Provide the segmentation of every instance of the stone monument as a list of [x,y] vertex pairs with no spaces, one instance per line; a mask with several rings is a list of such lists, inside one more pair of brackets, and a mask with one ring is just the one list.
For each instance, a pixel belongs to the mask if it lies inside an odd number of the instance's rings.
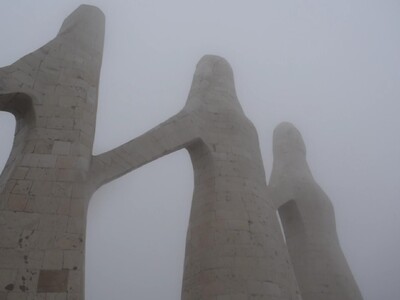
[[[0,300],[33,299],[61,299],[76,300],[84,298],[84,255],[86,218],[88,203],[92,194],[102,185],[162,156],[183,148],[189,152],[193,164],[195,185],[187,238],[182,293],[182,299],[280,299],[336,299],[362,299],[337,241],[332,208],[327,198],[312,179],[304,159],[301,138],[297,135],[294,142],[286,136],[292,129],[278,127],[274,145],[276,152],[270,190],[267,186],[256,130],[244,113],[236,96],[232,70],[224,59],[214,56],[205,56],[198,63],[186,105],[176,115],[137,138],[115,149],[96,156],[92,155],[104,31],[104,16],[97,8],[85,5],[80,7],[65,20],[57,37],[41,48],[9,66],[0,69],[0,110],[11,112],[17,121],[13,148],[0,179]],[[287,239],[285,243],[276,214],[278,206]]]
[[287,247],[303,299],[308,300],[333,299],[363,299],[340,247],[337,234],[333,207],[328,197],[314,180],[306,160],[306,149],[302,138],[298,130],[291,123],[282,123],[274,130],[273,145],[273,153],[274,157],[273,168],[269,184],[269,194],[278,209],[285,235]]

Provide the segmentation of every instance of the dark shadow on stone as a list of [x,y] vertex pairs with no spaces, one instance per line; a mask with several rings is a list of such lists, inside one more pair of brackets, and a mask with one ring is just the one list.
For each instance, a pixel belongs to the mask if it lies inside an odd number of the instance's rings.
[[58,293],[67,292],[68,282],[68,270],[41,270],[39,276],[38,285],[37,289],[38,293]]

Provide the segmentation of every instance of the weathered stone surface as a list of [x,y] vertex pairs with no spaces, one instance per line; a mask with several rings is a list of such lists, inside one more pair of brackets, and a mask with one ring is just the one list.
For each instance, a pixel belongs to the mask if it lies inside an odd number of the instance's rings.
[[316,182],[313,177],[306,161],[306,149],[302,138],[298,130],[291,123],[282,123],[275,129],[273,142],[274,156],[273,168],[269,185],[269,193],[278,209],[284,230],[287,244],[293,266],[299,285],[304,300],[318,300],[322,299],[343,300],[353,300],[362,299],[361,294],[353,277],[339,244],[337,234],[333,207],[328,197]]
[[39,276],[38,285],[37,289],[38,293],[60,293],[67,292],[69,271],[67,270],[41,270]]
[[[186,105],[176,115],[135,139],[110,151],[96,156],[92,155],[97,103],[97,95],[104,34],[104,15],[96,8],[84,5],[71,14],[65,21],[57,37],[41,48],[9,66],[0,69],[0,109],[14,114],[18,122],[12,151],[0,179],[0,299],[36,299],[83,300],[84,252],[87,208],[90,197],[100,186],[166,154],[185,148],[190,154],[194,170],[195,184],[191,213],[187,237],[182,299],[274,299],[278,300],[301,299],[298,285],[289,256],[288,248],[305,299],[359,299],[344,258],[330,259],[329,250],[341,255],[334,229],[333,213],[327,201],[320,204],[320,193],[310,175],[300,177],[299,185],[296,176],[307,170],[305,160],[301,160],[303,147],[291,142],[288,149],[278,143],[284,159],[276,156],[270,193],[268,193],[256,129],[243,112],[236,95],[231,67],[223,58],[207,55],[198,63]],[[298,198],[288,198],[287,193],[303,189],[303,183],[307,192],[298,199],[311,197],[310,205],[292,206]],[[286,247],[275,212],[279,205],[288,243]],[[293,162],[301,161],[304,168],[285,168]],[[310,249],[322,252],[322,259],[312,257]],[[297,209],[308,217],[303,219],[291,217],[297,213]],[[311,236],[298,241],[299,233],[307,232]],[[329,277],[332,272],[339,280],[334,283]],[[330,284],[324,288],[322,297],[319,284]],[[294,173],[286,177],[279,174],[289,171]],[[296,247],[311,246],[306,249]]]
[[182,293],[182,299],[218,299],[222,297],[266,298],[275,299],[299,299],[299,293],[294,275],[276,216],[273,204],[268,197],[264,170],[256,131],[253,125],[244,114],[236,95],[232,71],[229,65],[224,59],[214,56],[206,56],[198,63],[187,102],[184,108],[175,116],[134,140],[118,148],[93,158],[92,172],[95,185],[100,185],[155,159],[182,148],[186,148],[190,154],[194,169],[195,185],[186,245],[185,264]]
[[[89,6],[81,6],[66,19],[57,37],[41,48],[17,61],[13,65],[0,69],[1,82],[0,91],[0,109],[15,114],[17,127],[14,144],[10,157],[0,178],[0,277],[6,284],[0,286],[0,292],[5,294],[6,299],[67,299],[70,291],[70,298],[83,299],[82,275],[73,272],[81,272],[84,263],[82,255],[85,235],[86,209],[90,194],[76,187],[85,184],[91,158],[94,134],[97,92],[101,64],[104,27],[104,16],[97,8]],[[31,274],[24,274],[28,269]]]

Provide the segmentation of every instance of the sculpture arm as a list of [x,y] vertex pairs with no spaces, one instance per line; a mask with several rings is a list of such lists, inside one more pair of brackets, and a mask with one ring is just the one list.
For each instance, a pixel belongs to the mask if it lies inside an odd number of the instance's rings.
[[183,111],[140,136],[114,149],[99,155],[93,156],[89,175],[92,182],[96,188],[121,176],[137,168],[158,158],[183,148],[198,138],[195,127],[193,125],[192,116]]

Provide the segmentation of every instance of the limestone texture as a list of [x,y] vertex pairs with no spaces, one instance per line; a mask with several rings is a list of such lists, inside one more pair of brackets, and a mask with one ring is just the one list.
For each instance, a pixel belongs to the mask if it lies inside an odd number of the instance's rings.
[[99,9],[89,6],[81,6],[65,20],[56,38],[36,51],[22,58],[13,64],[0,69],[0,110],[12,113],[16,119],[16,129],[13,147],[0,179],[0,299],[83,299],[83,277],[86,212],[89,198],[92,192],[88,185],[96,118],[98,86],[102,55],[104,28],[104,16]]
[[296,275],[303,300],[352,300],[363,299],[354,279],[340,246],[337,234],[333,207],[330,200],[313,178],[306,160],[306,148],[300,133],[291,123],[282,123],[274,130],[273,145],[273,151],[274,157],[273,168],[269,184],[269,194],[278,209],[293,267]]
[[194,170],[194,192],[187,236],[182,294],[183,299],[299,299],[299,293],[296,282],[273,203],[268,199],[265,175],[256,130],[250,121],[244,114],[236,95],[231,67],[224,59],[214,56],[205,56],[198,63],[186,105],[178,114],[139,137],[113,150],[93,158],[92,169],[93,184],[99,186],[140,166],[179,149],[186,148],[190,154]]
[[[183,300],[265,299],[277,300],[312,299],[360,299],[357,288],[338,245],[334,224],[332,207],[310,176],[300,176],[300,182],[290,180],[309,169],[285,168],[298,156],[298,144],[289,143],[289,148],[275,146],[283,151],[283,158],[276,156],[270,190],[267,186],[256,129],[243,112],[236,95],[232,69],[223,58],[209,55],[202,58],[197,66],[186,105],[174,116],[140,136],[112,150],[96,156],[92,155],[96,116],[98,87],[104,35],[104,15],[95,7],[85,5],[80,7],[65,20],[57,37],[46,45],[9,66],[0,69],[0,110],[11,112],[17,121],[14,143],[10,156],[0,178],[0,300],[50,299],[77,300],[84,298],[84,275],[85,231],[88,202],[97,188],[160,157],[180,149],[187,149],[192,161],[194,172],[194,193],[187,236],[182,293]],[[290,211],[285,204],[291,198],[307,217],[299,220],[300,227],[291,225]],[[285,230],[287,245],[284,240],[276,213],[278,205]],[[308,187],[305,196],[296,193],[303,183]],[[296,239],[298,230],[302,233],[301,240]],[[312,201],[307,203],[309,192]]]

